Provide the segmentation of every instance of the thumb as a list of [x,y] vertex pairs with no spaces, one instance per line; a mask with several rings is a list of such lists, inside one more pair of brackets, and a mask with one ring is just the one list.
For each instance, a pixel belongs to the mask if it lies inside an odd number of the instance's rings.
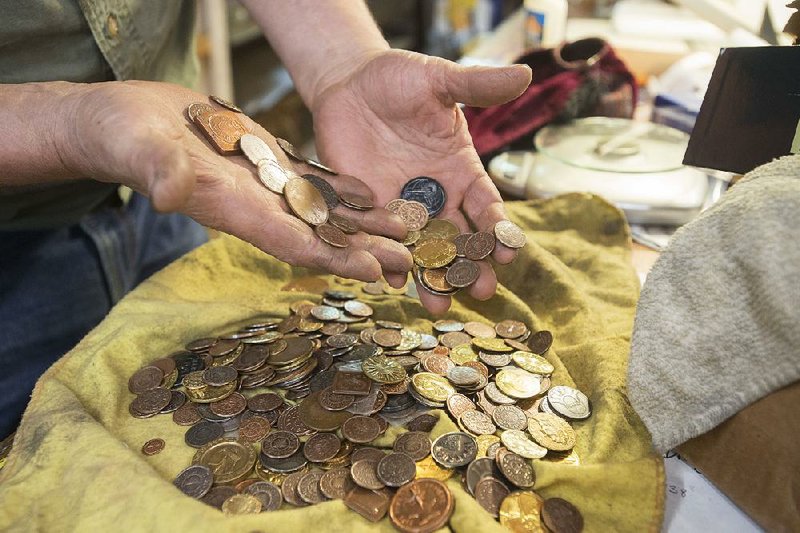
[[145,162],[140,172],[144,172],[144,181],[147,187],[147,193],[155,209],[160,212],[178,211],[184,206],[193,191],[196,181],[194,169],[189,157],[181,143],[159,132],[152,132],[147,143],[143,143],[140,148],[141,156],[140,161]]
[[528,65],[513,65],[501,67],[477,66],[463,66],[447,61],[443,61],[442,70],[443,89],[438,96],[447,106],[457,102],[472,106],[483,107],[505,103],[521,95],[530,84],[532,77],[532,71]]

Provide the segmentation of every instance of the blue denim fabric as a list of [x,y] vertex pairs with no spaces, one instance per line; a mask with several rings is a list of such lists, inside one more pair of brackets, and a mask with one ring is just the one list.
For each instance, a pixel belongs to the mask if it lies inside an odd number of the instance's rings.
[[79,225],[55,230],[0,232],[0,440],[14,430],[28,401],[35,382],[48,367],[81,340],[125,294],[153,273],[207,240],[206,232],[199,224],[182,215],[156,213],[146,198],[135,194],[126,207],[106,207],[86,216]]

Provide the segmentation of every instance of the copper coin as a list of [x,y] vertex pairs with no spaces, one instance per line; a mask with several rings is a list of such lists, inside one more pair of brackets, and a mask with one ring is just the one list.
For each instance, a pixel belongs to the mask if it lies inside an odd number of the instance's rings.
[[321,406],[327,410],[336,411],[344,410],[351,406],[355,400],[355,396],[348,394],[340,394],[334,393],[330,387],[329,388],[322,390],[319,396],[319,402]]
[[520,337],[528,331],[527,326],[521,322],[513,320],[503,320],[495,325],[495,330],[499,337],[512,339]]
[[278,395],[274,393],[262,393],[248,399],[247,403],[250,410],[257,412],[265,412],[272,411],[284,405],[283,399]]
[[392,499],[389,511],[391,521],[399,530],[405,533],[431,533],[443,527],[449,520],[454,508],[454,500],[450,491],[444,483],[435,479],[427,478],[420,478],[400,487]]
[[328,499],[344,499],[349,491],[353,489],[356,485],[354,484],[350,475],[350,469],[346,467],[337,467],[325,472],[320,479],[320,490]]
[[584,522],[582,515],[578,509],[571,503],[561,498],[551,498],[544,501],[541,511],[541,517],[548,530],[554,533],[578,533],[583,530]]
[[199,464],[194,464],[180,472],[173,482],[175,486],[185,494],[194,498],[200,498],[206,494],[212,486],[213,476],[211,469],[207,466]]
[[206,504],[221,510],[224,502],[229,498],[237,493],[236,489],[230,486],[220,485],[211,488],[206,495],[203,496],[200,500]]
[[373,341],[380,346],[390,348],[398,346],[402,341],[402,336],[400,331],[393,329],[380,329],[373,334]]
[[170,375],[174,371],[176,370],[176,360],[170,357],[166,357],[151,362],[151,366],[155,366],[162,370],[162,372],[165,377]]
[[460,331],[454,332],[449,332],[442,335],[439,339],[442,344],[446,347],[451,349],[457,346],[471,342],[471,337],[467,334]]
[[456,256],[462,258],[466,256],[465,246],[467,241],[472,235],[471,233],[465,233],[457,235],[454,239],[453,237],[453,242],[456,246]]
[[532,334],[528,341],[528,346],[531,351],[532,352],[539,355],[544,355],[550,348],[553,342],[553,336],[551,332],[546,330],[542,330]]
[[415,201],[407,201],[398,207],[396,213],[403,221],[409,231],[419,231],[427,225],[429,217],[427,208],[422,203]]
[[392,213],[397,214],[401,206],[405,204],[408,201],[403,199],[399,198],[398,199],[394,199],[388,202],[383,208]]
[[173,421],[178,425],[187,426],[193,425],[203,419],[198,411],[196,404],[189,402],[183,405],[173,412]]
[[298,451],[300,447],[300,442],[298,438],[295,434],[288,431],[279,430],[271,433],[263,440],[261,446],[262,454],[273,459],[280,459],[289,457]]
[[476,405],[467,397],[460,393],[456,393],[449,396],[446,402],[448,411],[455,420],[460,419],[463,414],[468,411],[477,409]]
[[238,432],[240,440],[251,442],[260,442],[266,437],[270,430],[271,426],[270,422],[265,418],[257,416],[253,416],[247,420],[242,422],[239,427]]
[[206,103],[202,102],[194,102],[188,106],[187,110],[187,114],[190,120],[194,122],[199,115],[213,112],[214,108],[210,105]]
[[131,376],[128,383],[129,391],[137,395],[160,386],[164,378],[164,373],[158,366],[149,365],[140,369]]
[[348,492],[344,499],[344,502],[346,506],[371,522],[377,522],[385,516],[390,504],[389,496],[385,491],[377,490],[371,490],[356,486]]
[[346,192],[342,192],[339,196],[342,203],[348,207],[358,210],[365,210],[372,209],[374,205],[373,199],[367,196]]
[[494,233],[498,241],[507,247],[516,249],[521,248],[526,244],[526,235],[519,226],[508,220],[501,220],[494,225]]
[[[307,425],[304,420],[305,419],[304,412],[299,408],[306,404],[317,405],[316,396],[310,395],[304,399],[300,405],[287,408],[280,415],[277,422],[277,427],[282,430],[291,432],[298,436],[309,436],[315,434],[318,430],[331,431],[336,428],[329,429],[325,428],[313,428]],[[319,411],[325,411],[320,408]]]
[[333,212],[329,213],[328,223],[339,229],[347,234],[354,234],[358,232],[360,228],[357,222],[343,215]]
[[221,357],[232,353],[238,348],[241,343],[241,341],[234,339],[230,339],[228,340],[219,340],[209,348],[208,353],[213,357]]
[[486,457],[476,459],[469,464],[465,476],[466,485],[469,492],[474,496],[475,491],[475,487],[479,481],[486,477],[491,477],[500,478],[500,472],[494,460]]
[[212,412],[218,416],[228,418],[236,416],[242,413],[247,406],[247,401],[244,396],[237,392],[235,392],[222,400],[210,403],[209,406]]
[[494,517],[498,517],[501,504],[505,497],[510,494],[510,490],[498,479],[491,477],[487,477],[482,479],[476,484],[474,494],[476,500],[482,507]]
[[332,348],[348,348],[353,346],[359,342],[359,336],[351,333],[343,333],[341,334],[333,335],[326,340],[326,344]]
[[339,198],[338,194],[328,181],[317,175],[309,173],[301,176],[317,188],[324,198],[327,206],[329,210],[334,209],[339,203]]
[[518,487],[523,489],[533,487],[536,479],[534,471],[529,461],[515,453],[502,449],[497,452],[496,459],[496,463],[503,475],[513,484]]
[[171,390],[171,397],[169,403],[159,412],[165,414],[174,412],[186,403],[186,396],[182,391]]
[[496,241],[494,235],[486,232],[475,232],[466,242],[464,248],[466,258],[475,261],[484,259],[491,254],[494,249]]
[[321,406],[318,399],[321,393],[315,392],[304,398],[297,408],[295,408],[299,417],[299,422],[313,431],[318,431],[331,432],[341,427],[344,422],[353,415],[345,411],[329,411]]
[[385,455],[384,451],[377,448],[371,447],[362,447],[352,452],[351,459],[353,463],[365,459],[376,461],[380,461]]
[[368,416],[353,416],[343,423],[342,428],[342,435],[348,440],[355,443],[366,443],[370,442],[379,436],[380,432],[380,425],[376,420]]
[[238,142],[242,135],[248,132],[246,129],[234,114],[228,111],[215,111],[217,112],[204,113],[197,116],[194,122],[218,152],[223,155],[234,154],[239,152]]
[[429,268],[422,271],[422,281],[426,287],[440,293],[447,293],[451,292],[456,288],[447,281],[447,274],[448,270],[445,268]]
[[264,481],[256,481],[244,489],[243,493],[255,496],[262,503],[262,512],[266,512],[275,511],[279,509],[283,501],[281,490],[275,484]]
[[341,441],[334,433],[319,433],[312,436],[303,444],[303,453],[308,460],[312,462],[324,462],[330,460],[337,455],[341,447]]
[[300,481],[307,472],[305,471],[297,471],[289,474],[283,481],[281,485],[281,492],[285,501],[290,504],[297,507],[302,507],[308,505],[305,501],[301,499],[298,493],[298,485]]
[[172,397],[172,393],[167,389],[159,387],[144,391],[131,402],[130,406],[130,410],[139,414],[143,417],[148,417],[159,413],[162,409],[168,405]]
[[405,454],[411,457],[415,461],[420,461],[429,455],[431,450],[431,442],[428,434],[420,431],[410,431],[398,436],[393,445],[393,451]]
[[203,373],[203,381],[209,385],[217,387],[228,385],[237,379],[238,373],[233,367],[227,366],[217,366],[206,369]]
[[314,229],[315,232],[320,239],[332,246],[338,248],[345,248],[349,246],[349,240],[343,231],[331,224],[326,223],[318,225]]
[[312,504],[320,503],[327,500],[326,495],[320,491],[320,480],[324,473],[322,470],[312,470],[303,476],[298,480],[297,491],[300,498],[307,503]]
[[436,416],[428,414],[422,414],[413,419],[406,424],[406,427],[411,431],[418,431],[428,433],[433,429],[439,420]]
[[357,396],[361,396],[368,395],[371,389],[373,381],[364,374],[360,372],[344,372],[338,371],[331,386],[331,391],[338,394],[349,394]]
[[[314,344],[312,340],[304,337],[295,337],[285,339],[285,348],[279,351],[272,350],[268,361],[270,365],[281,366],[289,365],[295,363],[300,359],[305,358],[310,356],[314,348]],[[277,346],[277,342],[272,346]]]
[[377,490],[382,488],[386,485],[378,478],[376,469],[378,462],[373,460],[365,459],[356,462],[352,464],[350,469],[352,478],[355,484],[360,487],[372,490]]
[[141,450],[144,455],[150,456],[159,453],[164,449],[165,445],[165,440],[158,438],[153,438],[155,439],[148,440],[143,446]]
[[480,269],[477,263],[468,259],[462,259],[456,261],[448,267],[445,278],[446,282],[453,287],[462,288],[472,285],[478,278],[480,274]]
[[328,217],[328,209],[324,198],[317,188],[308,181],[301,178],[292,178],[286,184],[284,188],[284,197],[291,210],[298,218],[311,225],[315,226],[326,223]]
[[384,457],[377,463],[376,472],[377,476],[384,485],[391,487],[399,487],[407,483],[413,479],[416,473],[416,463],[410,456],[403,453],[390,453]]
[[473,337],[477,337],[492,338],[496,337],[496,333],[493,327],[484,323],[471,321],[464,324],[464,331]]
[[423,366],[427,371],[441,375],[446,376],[450,369],[454,368],[454,363],[449,357],[441,355],[431,355],[423,360]]

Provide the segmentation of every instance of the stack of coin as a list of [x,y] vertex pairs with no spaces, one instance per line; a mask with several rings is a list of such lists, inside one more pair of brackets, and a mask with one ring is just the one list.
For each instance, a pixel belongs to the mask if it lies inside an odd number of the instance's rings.
[[443,186],[432,177],[417,177],[406,183],[401,192],[401,198],[389,201],[385,208],[399,216],[407,226],[408,234],[403,243],[411,250],[415,265],[413,272],[415,280],[427,291],[439,295],[450,295],[475,283],[480,275],[479,262],[489,257],[494,250],[497,242],[514,249],[522,248],[526,241],[523,231],[515,224],[507,220],[498,222],[491,233],[484,232],[464,233],[451,221],[433,218],[443,210],[446,202],[446,194]]

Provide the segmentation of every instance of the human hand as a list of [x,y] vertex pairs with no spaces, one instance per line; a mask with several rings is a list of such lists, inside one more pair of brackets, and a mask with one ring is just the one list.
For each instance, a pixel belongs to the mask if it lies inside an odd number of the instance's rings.
[[[439,217],[452,221],[464,232],[471,232],[470,223],[476,230],[492,232],[495,223],[506,218],[500,195],[485,170],[473,146],[464,117],[456,103],[485,106],[506,102],[520,95],[530,83],[531,71],[527,66],[517,65],[502,68],[480,67],[463,67],[446,60],[398,50],[386,50],[363,59],[351,71],[320,91],[311,103],[319,152],[323,161],[339,171],[354,175],[365,181],[375,192],[377,205],[384,205],[391,199],[398,198],[402,187],[408,180],[418,176],[429,176],[438,180],[447,191],[447,202]],[[487,299],[495,293],[497,280],[492,267],[486,262],[480,262],[481,276],[468,290],[474,298]],[[419,290],[420,298],[424,306],[435,314],[449,309],[450,298]],[[517,252],[498,243],[493,255],[495,262],[506,265],[515,258]]]
[[[70,111],[69,127],[58,144],[63,163],[77,175],[126,185],[148,196],[158,211],[181,211],[204,225],[238,236],[279,259],[295,265],[322,269],[341,276],[370,281],[379,279],[381,274],[396,281],[411,268],[411,256],[402,245],[381,235],[397,238],[405,237],[405,228],[398,218],[382,209],[358,212],[341,207],[334,209],[357,221],[365,231],[349,236],[349,248],[333,248],[318,238],[310,227],[291,214],[283,197],[266,189],[257,178],[255,168],[244,156],[219,156],[187,119],[186,107],[193,102],[208,102],[208,97],[171,84],[148,82],[111,82],[90,85],[75,99]],[[309,167],[289,161],[270,134],[244,115],[236,115],[246,129],[266,141],[284,168],[290,168],[301,174],[309,171]],[[365,187],[362,183],[343,176],[329,180],[337,189],[357,192]]]

